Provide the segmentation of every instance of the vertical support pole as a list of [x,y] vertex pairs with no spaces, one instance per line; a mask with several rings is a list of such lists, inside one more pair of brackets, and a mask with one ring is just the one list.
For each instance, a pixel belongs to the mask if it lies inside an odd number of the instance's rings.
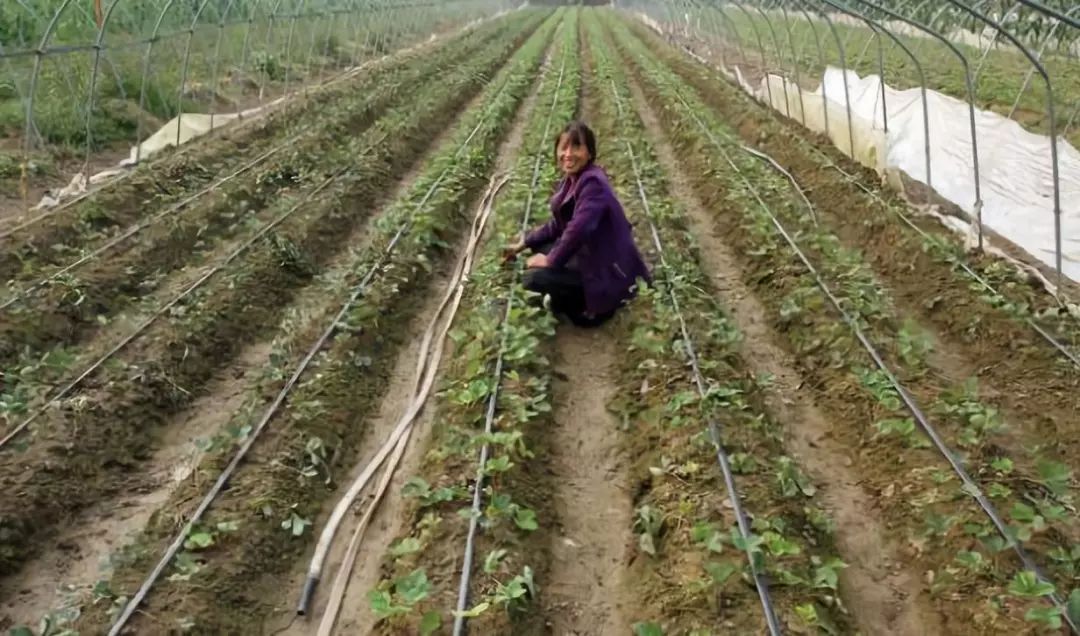
[[[147,89],[147,83],[150,73],[151,61],[153,48],[157,41],[165,16],[172,6],[175,0],[168,0],[158,17],[151,37],[148,41],[144,57],[140,89],[139,113],[145,112]],[[136,146],[135,163],[137,164],[141,161],[141,157],[144,127],[143,117],[138,117],[136,124]]]
[[183,107],[183,101],[190,59],[191,45],[196,27],[201,15],[211,0],[204,0],[198,8],[189,28],[182,65],[181,78],[178,92],[177,105],[177,130],[175,139],[177,148],[179,147],[182,127]]
[[104,14],[100,16],[97,36],[94,45],[94,59],[88,89],[88,96],[85,123],[86,134],[85,157],[83,168],[83,175],[89,180],[89,167],[93,144],[93,115],[95,107],[96,88],[99,72],[105,33],[114,10],[121,0],[112,0]]

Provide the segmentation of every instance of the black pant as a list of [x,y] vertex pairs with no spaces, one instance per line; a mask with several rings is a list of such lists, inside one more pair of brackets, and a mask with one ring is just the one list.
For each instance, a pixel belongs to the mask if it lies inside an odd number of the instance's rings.
[[[551,295],[551,312],[565,314],[576,325],[582,327],[595,327],[601,325],[614,315],[614,311],[594,316],[586,316],[586,304],[583,281],[580,272],[566,268],[534,268],[526,270],[523,282],[526,289],[537,293]],[[548,254],[554,243],[549,242],[539,247],[537,253]]]

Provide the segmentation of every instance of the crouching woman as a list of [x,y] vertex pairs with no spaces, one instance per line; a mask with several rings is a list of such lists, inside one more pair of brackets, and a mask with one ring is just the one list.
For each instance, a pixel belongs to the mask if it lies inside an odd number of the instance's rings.
[[582,122],[576,121],[567,125],[555,141],[555,159],[563,175],[550,202],[551,220],[530,232],[518,243],[507,248],[507,256],[511,258],[528,248],[535,253],[526,260],[525,288],[544,295],[544,301],[555,314],[564,314],[576,325],[586,327],[598,326],[612,317],[619,306],[634,296],[636,278],[651,282],[650,273],[633,239],[631,226],[604,170],[595,163],[596,143],[593,131]]

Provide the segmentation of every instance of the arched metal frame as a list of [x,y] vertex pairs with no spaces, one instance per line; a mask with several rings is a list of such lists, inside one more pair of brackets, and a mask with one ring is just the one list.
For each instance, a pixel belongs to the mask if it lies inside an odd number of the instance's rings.
[[[958,59],[964,71],[971,140],[975,198],[974,207],[977,224],[978,246],[981,251],[984,247],[984,239],[982,213],[983,205],[981,190],[981,183],[977,128],[974,102],[975,98],[974,84],[968,60],[955,44],[942,35],[916,20],[909,18],[871,0],[854,0],[893,19],[901,21],[927,34],[943,43]],[[926,108],[925,96],[926,90],[925,75],[923,75],[924,115]],[[925,124],[927,132],[927,143],[929,140],[928,124]],[[928,161],[928,186],[930,185],[929,176],[929,158]]]
[[[999,23],[978,10],[958,0],[945,0],[949,3],[1001,33],[1026,57],[1043,79],[1047,89],[1047,111],[1049,119],[1049,130],[1051,153],[1053,188],[1053,204],[1055,244],[1055,268],[1057,276],[1057,286],[1060,291],[1063,280],[1063,269],[1060,172],[1053,91],[1053,82],[1045,68],[1032,52],[1017,38]],[[1029,6],[1041,6],[1031,0],[1019,0]],[[1068,20],[1063,14],[1060,19]]]
[[775,103],[771,89],[771,85],[767,80],[769,72],[769,65],[766,57],[765,48],[759,31],[756,25],[753,17],[740,0],[731,0],[731,3],[735,5],[746,17],[754,34],[758,45],[759,55],[761,60],[762,70],[766,80],[765,84],[770,105]]
[[[272,93],[290,93],[324,81],[331,67],[355,67],[375,49],[380,56],[426,35],[428,26],[452,24],[483,18],[511,6],[502,0],[452,0],[440,3],[433,0],[289,0],[249,0],[243,9],[240,0],[200,0],[196,3],[157,0],[150,9],[137,2],[109,0],[98,24],[84,6],[74,0],[61,0],[46,14],[28,5],[25,0],[14,0],[13,7],[20,17],[19,34],[0,45],[0,77],[10,82],[10,99],[23,113],[16,132],[22,169],[20,188],[25,209],[30,210],[31,176],[28,168],[35,153],[53,150],[53,128],[42,126],[40,101],[47,93],[73,96],[65,107],[65,121],[73,119],[82,171],[88,174],[97,149],[105,141],[101,127],[105,91],[131,103],[138,114],[131,121],[135,164],[143,160],[148,111],[176,119],[175,143],[180,141],[189,86],[195,78],[210,91],[206,107],[212,126],[221,106],[216,100],[226,75],[238,66],[242,73],[250,70],[253,45],[263,36],[269,46],[281,21],[289,21],[287,41],[266,49],[284,51],[284,85],[262,73],[255,74],[259,105]],[[332,58],[329,53],[336,33],[351,54]],[[168,59],[154,60],[166,42],[174,42],[177,50]],[[88,53],[88,68],[66,62]],[[89,31],[82,41],[60,39],[81,31]],[[176,80],[161,82],[162,71],[175,71]]]
[[[1035,67],[1030,67],[1025,75],[1025,78],[1011,108],[1007,117],[1011,119],[1015,113],[1022,97],[1026,91],[1035,72]],[[1059,21],[1054,23],[1050,30],[1040,43],[1035,56],[1041,60],[1046,47],[1052,40],[1058,29],[1063,23]],[[1080,12],[1080,3],[1069,10],[1065,15],[1072,18],[1074,14]],[[1080,102],[1078,102],[1078,108],[1080,108]]]
[[[980,44],[975,47],[981,64],[985,65],[988,53],[1000,38],[1004,38],[1024,55],[1031,66],[1016,98],[1018,102],[1028,87],[1031,75],[1038,72],[1047,88],[1046,111],[1050,129],[1055,247],[1055,269],[1060,287],[1062,280],[1062,237],[1061,180],[1057,137],[1061,126],[1055,114],[1053,79],[1040,61],[1051,43],[1057,41],[1057,47],[1072,50],[1076,37],[1055,38],[1066,25],[1072,33],[1080,32],[1080,5],[1063,11],[1047,7],[1037,0],[1017,0],[1001,7],[1000,15],[1006,20],[1017,13],[1017,5],[1039,12],[1048,20],[1046,27],[1034,30],[1038,54],[1033,54],[1028,45],[998,21],[983,12],[991,9],[992,0],[981,0],[970,4],[955,0],[937,6],[930,0],[920,0],[899,8],[889,8],[869,0],[819,0],[827,9],[811,4],[811,0],[767,0],[763,2],[733,0],[716,6],[714,13],[724,17],[724,8],[734,8],[743,13],[753,31],[761,64],[768,68],[770,56],[775,55],[782,73],[796,75],[802,64],[788,22],[793,18],[786,9],[797,6],[812,29],[819,56],[824,63],[825,53],[811,12],[826,22],[834,40],[842,68],[850,68],[846,43],[830,14],[842,14],[863,22],[879,42],[878,73],[885,79],[884,55],[881,36],[888,37],[914,65],[924,105],[923,127],[928,141],[927,89],[927,71],[922,54],[923,42],[939,42],[961,63],[964,75],[963,94],[956,95],[967,102],[972,149],[971,157],[975,198],[973,210],[980,250],[984,245],[982,187],[975,114],[977,70],[974,74],[968,56],[941,31],[941,20],[956,20],[958,10],[967,18],[957,26],[980,35]],[[789,49],[786,53],[779,40],[770,15],[764,11],[780,8],[788,31]],[[898,30],[885,20],[901,21],[925,37],[913,42],[906,41],[899,37],[901,30],[906,36],[914,33],[905,29]],[[845,104],[851,133],[849,150],[854,153],[856,142],[852,121],[850,93],[845,82]],[[772,33],[775,53],[767,48],[757,20],[763,20]],[[1067,132],[1080,112],[1080,101],[1070,114],[1063,128]],[[932,188],[932,165],[927,155],[927,182]],[[887,104],[883,104],[884,128],[888,130]],[[910,14],[929,16],[928,23],[912,18]],[[785,93],[785,111],[790,117],[790,101]],[[752,16],[745,2],[752,4],[759,17]],[[767,83],[768,100],[774,102],[771,85]],[[826,134],[830,132],[827,107],[825,113]],[[734,31],[733,40],[740,45],[743,39]],[[874,13],[883,16],[882,20],[873,20]],[[823,104],[829,101],[823,89]],[[796,76],[795,83],[801,86],[801,78]]]

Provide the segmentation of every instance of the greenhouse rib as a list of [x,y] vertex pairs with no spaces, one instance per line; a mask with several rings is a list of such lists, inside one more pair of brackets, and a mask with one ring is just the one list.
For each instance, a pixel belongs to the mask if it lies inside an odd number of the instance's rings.
[[[709,434],[716,450],[716,455],[742,538],[747,539],[751,534],[751,527],[737,491],[729,459],[722,445],[719,426],[715,418],[708,417]],[[751,573],[762,607],[770,634],[777,635],[782,632],[771,598],[765,576],[755,564],[754,555],[748,544],[746,552]],[[660,260],[661,270],[668,272],[663,245],[653,218],[632,145],[628,138],[624,138],[627,153],[631,160],[638,195],[641,201],[650,230],[652,240]],[[668,284],[668,291],[673,310],[678,320],[681,334],[692,369],[697,390],[702,401],[707,397],[707,390],[701,373],[695,348],[673,288]],[[625,117],[625,111],[613,79],[612,90],[620,118]]]
[[[461,571],[453,630],[453,636],[462,636],[466,631],[466,619],[463,612],[467,609],[475,540],[482,501],[482,489],[484,470],[490,451],[489,444],[485,442],[480,449],[476,479]],[[502,375],[507,334],[506,326],[513,306],[514,292],[512,286],[508,292],[506,309],[499,328],[502,339],[492,375],[493,383],[485,414],[485,433],[490,435],[493,429],[496,404]],[[530,187],[521,226],[523,232],[529,227],[531,210],[535,199],[535,191],[539,181],[541,164],[546,154],[542,141],[534,162]],[[563,82],[566,60],[564,55],[557,80],[542,139],[546,140],[549,134],[554,111],[558,102],[559,92]],[[520,264],[515,270],[515,281],[520,275]]]
[[[939,453],[944,457],[963,484],[963,490],[973,497],[999,533],[1013,549],[1025,570],[1032,571],[1041,583],[1049,581],[1022,546],[1010,537],[1007,525],[983,491],[967,472],[912,397],[885,362],[853,317],[846,311],[806,255],[762,198],[752,182],[742,173],[710,129],[704,124],[684,97],[676,90],[680,102],[712,144],[742,181],[762,209],[769,217],[773,225],[813,278],[822,293],[852,331],[859,343],[866,351],[880,371],[886,375],[892,388],[896,390],[905,406]],[[1080,634],[1080,630],[1069,615],[1060,596],[1055,592],[1046,597],[1059,612],[1073,634]]]
[[[92,363],[81,373],[62,387],[36,410],[0,439],[0,449],[2,449],[42,415],[54,404],[65,397],[83,381],[143,333],[162,316],[213,278],[275,228],[290,217],[313,197],[330,185],[347,172],[347,166],[337,170],[322,182],[313,190],[305,195],[288,210],[266,225],[230,253],[181,292],[156,310],[130,333]],[[368,151],[383,140],[381,138],[368,147]]]
[[[408,217],[400,226],[376,261],[368,270],[317,340],[307,352],[278,394],[251,431],[183,527],[166,549],[164,554],[118,616],[108,632],[109,636],[119,636],[125,626],[166,568],[182,547],[186,538],[224,488],[228,480],[278,411],[311,362],[337,329],[343,319],[361,297],[385,262],[393,253],[395,247],[411,226],[414,217],[437,191],[453,165],[451,161],[412,209]],[[455,160],[461,156],[486,121],[489,113],[485,110],[479,120],[453,156]],[[508,79],[500,86],[496,95],[500,95],[508,84]]]

